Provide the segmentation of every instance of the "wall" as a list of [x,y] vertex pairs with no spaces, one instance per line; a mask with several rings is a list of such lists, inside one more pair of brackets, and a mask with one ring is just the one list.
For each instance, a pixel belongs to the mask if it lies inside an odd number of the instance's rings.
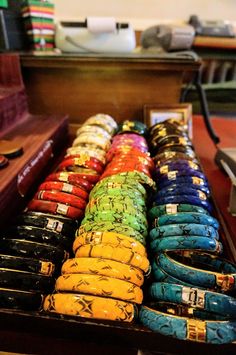
[[117,20],[129,20],[137,30],[141,30],[150,25],[170,20],[174,20],[177,22],[188,19],[191,14],[197,14],[205,19],[226,19],[236,21],[236,0],[54,0],[56,7],[56,17],[62,19],[77,19],[81,20],[88,16],[115,16]]

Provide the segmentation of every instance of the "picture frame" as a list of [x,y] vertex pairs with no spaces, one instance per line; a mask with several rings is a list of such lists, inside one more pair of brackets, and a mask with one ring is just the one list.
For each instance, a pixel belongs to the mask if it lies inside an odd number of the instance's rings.
[[144,105],[144,122],[148,128],[156,124],[172,118],[180,121],[180,124],[186,126],[188,131],[189,137],[192,138],[192,105],[189,103],[179,103],[175,104],[169,104],[171,105],[163,104],[148,104]]

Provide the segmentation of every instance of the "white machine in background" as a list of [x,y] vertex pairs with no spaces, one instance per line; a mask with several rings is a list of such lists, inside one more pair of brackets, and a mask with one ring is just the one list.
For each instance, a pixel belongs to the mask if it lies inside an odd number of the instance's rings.
[[56,47],[60,49],[62,52],[73,53],[125,53],[133,51],[136,45],[135,33],[131,26],[127,23],[117,23],[114,18],[100,17],[88,17],[85,22],[57,22],[56,26],[55,41]]

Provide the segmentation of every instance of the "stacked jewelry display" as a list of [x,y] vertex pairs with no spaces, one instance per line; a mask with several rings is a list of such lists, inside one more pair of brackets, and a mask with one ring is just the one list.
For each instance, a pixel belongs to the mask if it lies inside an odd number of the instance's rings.
[[236,340],[236,300],[233,296],[233,292],[236,288],[236,266],[218,257],[222,250],[222,245],[219,239],[219,223],[211,214],[213,209],[211,204],[209,187],[206,177],[202,171],[185,127],[178,124],[175,120],[170,119],[151,127],[149,134],[149,143],[155,166],[155,180],[157,184],[157,192],[151,197],[151,208],[148,213],[151,228],[149,234],[150,254],[152,258],[153,277],[155,281],[150,285],[147,306],[142,306],[139,314],[140,322],[154,331],[181,339],[211,343],[229,343]]
[[75,258],[67,260],[62,266],[62,275],[57,279],[55,293],[46,297],[44,304],[45,311],[84,317],[130,322],[134,319],[136,312],[135,304],[142,304],[143,294],[141,287],[144,281],[144,273],[149,272],[149,262],[146,256],[145,246],[148,227],[146,216],[146,204],[147,192],[145,187],[152,187],[154,183],[150,176],[154,166],[147,152],[148,148],[144,136],[146,126],[139,122],[125,121],[118,129],[117,135],[113,138],[111,147],[107,154],[108,164],[99,181],[91,191],[85,213],[85,217],[76,233],[76,237],[73,246]]
[[76,229],[84,215],[84,211],[88,200],[88,196],[93,186],[98,180],[104,168],[106,151],[110,145],[111,138],[117,127],[115,121],[108,115],[99,114],[88,119],[78,131],[72,147],[68,148],[66,156],[59,165],[55,173],[50,174],[39,187],[37,192],[28,205],[27,211],[18,216],[11,227],[1,232],[0,253],[0,307],[28,310],[36,310],[41,308],[44,295],[53,291],[55,284],[55,278],[60,270],[63,262],[68,258],[72,251],[72,246]]

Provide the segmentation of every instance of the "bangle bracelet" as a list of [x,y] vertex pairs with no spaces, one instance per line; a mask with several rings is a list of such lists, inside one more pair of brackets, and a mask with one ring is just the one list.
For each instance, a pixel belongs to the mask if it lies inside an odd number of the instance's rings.
[[169,161],[175,161],[181,159],[191,161],[198,164],[198,159],[197,161],[195,153],[193,154],[184,153],[175,151],[169,151],[158,154],[157,154],[153,157],[154,163],[158,166],[159,166]]
[[[157,260],[153,259],[151,267],[152,273],[153,276],[155,281],[160,282],[168,283],[172,284],[176,284],[188,287],[193,287],[195,286],[190,283],[188,283],[183,281],[168,274],[168,272],[164,271],[156,261]],[[201,287],[197,287],[200,289],[201,289]]]
[[39,274],[23,271],[4,269],[0,268],[0,288],[12,289],[16,289],[24,291],[28,291],[33,292],[31,291],[41,292],[45,294],[52,291],[54,287],[55,281],[53,277],[47,275]]
[[28,212],[30,211],[23,213],[16,217],[15,221],[14,221],[16,225],[24,225],[33,226],[49,230],[58,233],[60,233],[65,236],[70,238],[74,237],[76,229],[78,228],[78,224],[74,220],[64,217],[58,215],[58,216],[53,215],[39,212]]
[[143,293],[141,288],[129,282],[123,280],[117,279],[111,277],[107,277],[99,275],[87,274],[64,274],[57,278],[55,286],[55,290],[61,292],[75,292],[96,295],[96,296],[109,297],[127,301],[129,302],[141,304],[143,299]]
[[32,200],[31,200],[27,207],[29,211],[43,212],[62,215],[73,219],[79,219],[83,218],[84,214],[84,210],[67,205],[55,202],[34,199]]
[[171,171],[176,170],[180,170],[188,168],[190,168],[194,170],[198,170],[201,171],[201,169],[199,165],[195,163],[190,160],[179,159],[174,161],[170,161],[167,163],[161,164],[156,168],[156,172],[159,174],[166,174]]
[[106,154],[104,150],[94,147],[95,148],[91,147],[90,148],[77,146],[75,147],[71,147],[67,149],[65,158],[72,158],[80,154],[85,154],[98,159],[100,161],[105,165],[106,163]]
[[190,213],[194,212],[209,215],[208,211],[200,206],[187,204],[163,204],[165,205],[160,205],[152,207],[148,212],[148,218],[151,220],[164,215],[170,215],[175,214],[181,212],[185,212],[183,213],[190,212]]
[[98,189],[92,190],[90,194],[90,198],[96,198],[103,195],[108,196],[129,196],[133,198],[134,199],[141,199],[145,200],[145,199],[141,193],[136,189],[133,187],[128,186],[126,185],[121,186],[123,187],[111,188],[106,188],[102,187]]
[[157,310],[151,309],[145,306],[142,306],[139,314],[139,318],[142,324],[147,327],[156,332],[158,332],[164,335],[167,335],[175,337],[179,339],[210,343],[219,344],[235,342],[236,338],[236,321],[204,321],[196,319],[191,319],[183,317],[175,316],[169,314],[163,311],[161,306],[159,311]]
[[50,262],[22,257],[18,257],[9,255],[0,255],[0,268],[14,270],[30,272],[49,276],[53,275],[55,269],[55,265],[54,264]]
[[189,168],[190,169],[180,170],[176,170],[170,171],[166,174],[164,174],[160,176],[157,174],[158,177],[160,182],[167,180],[176,180],[177,178],[184,177],[197,177],[205,181],[206,181],[206,177],[205,174],[200,171]]
[[85,134],[80,134],[73,142],[73,147],[75,147],[80,144],[92,144],[106,151],[110,148],[110,141],[105,138],[99,137],[97,135]]
[[[199,191],[203,193],[209,197],[210,196],[210,192],[209,188],[205,186],[200,186],[187,183],[189,184],[180,183],[178,184],[173,183],[173,184],[163,188],[157,192],[158,196],[160,196],[173,195],[189,194],[196,195],[196,193],[197,193],[199,197]],[[190,191],[187,193],[185,193],[185,191]],[[191,194],[190,192],[191,190]]]
[[2,288],[1,287],[0,292],[1,308],[7,309],[11,309],[27,311],[35,311],[40,310],[42,305],[43,299],[44,296],[42,294],[35,292],[30,292],[12,289],[8,289]]
[[195,197],[201,200],[202,200],[206,201],[208,197],[204,192],[199,189],[192,188],[187,185],[187,187],[185,184],[185,186],[177,188],[172,187],[165,188],[160,190],[153,196],[153,200],[162,200],[162,198],[164,198],[181,195],[191,195],[193,199]]
[[207,251],[218,254],[222,252],[222,244],[215,239],[206,237],[198,236],[191,236],[187,238],[182,236],[175,236],[170,238],[165,238],[155,239],[150,245],[152,252],[155,254],[166,251],[181,250],[186,250]]
[[82,219],[81,225],[92,222],[107,222],[107,221],[111,223],[120,223],[128,226],[132,228],[137,231],[145,237],[147,237],[148,233],[148,228],[147,221],[144,215],[140,214],[136,214],[136,217],[129,215],[126,213],[113,213],[113,211],[102,211],[97,213],[91,214],[87,214],[83,220]]
[[53,173],[48,176],[45,180],[46,181],[58,181],[65,182],[78,187],[82,188],[87,192],[91,191],[91,190],[93,187],[92,183],[87,180],[83,177],[78,174],[71,172],[61,172],[57,173]]
[[134,180],[133,182],[131,179],[129,183],[122,183],[113,181],[109,181],[109,177],[108,179],[104,179],[97,183],[95,187],[93,189],[90,194],[90,198],[92,197],[95,192],[100,190],[115,189],[119,188],[120,189],[130,189],[138,191],[145,200],[147,196],[147,193],[144,187],[139,183]]
[[42,191],[37,192],[35,196],[35,199],[42,200],[51,201],[59,203],[71,205],[73,207],[80,209],[84,209],[86,206],[86,201],[78,197],[67,193],[56,191],[40,190]]
[[2,236],[7,239],[23,239],[35,242],[43,243],[54,246],[58,246],[66,249],[70,249],[71,245],[71,240],[61,234],[47,230],[42,228],[31,226],[14,226],[10,228],[7,228],[9,229],[3,231]]
[[136,121],[126,120],[124,121],[118,125],[117,133],[115,134],[118,134],[126,132],[133,132],[138,134],[142,136],[145,136],[147,133],[147,126],[143,123],[139,121]]
[[144,281],[144,277],[143,272],[139,269],[129,265],[119,262],[111,260],[98,258],[94,258],[88,257],[90,258],[79,258],[69,259],[63,263],[61,272],[66,275],[69,274],[91,274],[110,277],[127,281],[140,287],[142,286]]
[[0,252],[2,254],[8,254],[13,256],[26,257],[34,259],[37,259],[50,262],[56,265],[61,263],[68,258],[68,252],[59,247],[56,247],[40,243],[33,242],[25,240],[13,239],[1,239]]
[[161,189],[165,187],[169,186],[174,183],[175,184],[179,185],[180,184],[186,184],[186,185],[190,184],[195,185],[199,188],[200,186],[204,186],[209,187],[207,181],[196,176],[181,176],[171,180],[166,179],[162,181],[159,181],[158,184],[159,188]]
[[[75,182],[78,178],[86,180],[89,183],[93,185],[94,184],[99,180],[100,176],[95,171],[86,168],[72,167],[73,169],[70,171],[59,171],[56,173],[62,175],[66,174],[70,174],[75,176],[70,180],[75,180]],[[69,183],[73,184],[72,182]]]
[[115,197],[109,202],[105,202],[104,203],[103,198],[91,199],[89,203],[87,205],[85,210],[85,214],[90,213],[94,213],[100,211],[110,211],[108,210],[118,213],[125,213],[133,215],[135,215],[137,212],[140,213],[146,214],[146,212],[142,206],[137,206],[139,205],[132,204],[132,199],[129,200],[127,199],[122,200],[122,202],[118,201],[117,202]]
[[146,205],[145,200],[141,198],[139,199],[130,197],[129,195],[125,196],[115,196],[105,195],[96,198],[92,198],[92,196],[90,197],[89,204],[93,205],[94,204],[99,207],[104,204],[111,204],[112,206],[117,203],[124,203],[124,205],[131,205],[140,211],[146,213]]
[[203,236],[209,238],[214,238],[218,240],[219,238],[218,230],[211,226],[193,223],[188,223],[186,224],[171,224],[157,227],[152,229],[150,232],[149,236],[151,240],[152,241],[158,238],[164,238],[174,236],[181,236],[185,237],[196,236]]
[[[141,172],[135,171],[130,171],[128,172],[123,172],[113,176],[109,177],[109,181],[123,182],[130,181],[130,179],[138,182],[145,186],[151,187],[155,187],[155,182],[150,178],[148,176]],[[101,176],[100,179],[101,180],[102,180]]]
[[219,222],[213,217],[212,216],[201,213],[193,212],[189,212],[187,213],[179,213],[168,215],[163,215],[159,217],[158,217],[154,220],[155,226],[155,227],[160,226],[162,226],[174,224],[188,224],[186,223],[193,224],[208,225],[218,230],[219,226]]
[[73,245],[73,252],[76,253],[76,250],[81,246],[87,244],[93,245],[102,244],[111,245],[115,247],[121,247],[125,248],[132,249],[132,251],[141,255],[142,256],[146,256],[146,251],[144,246],[140,243],[132,238],[125,235],[120,234],[112,232],[88,232],[90,233],[76,234],[76,236]]
[[229,318],[236,318],[236,299],[232,297],[222,294],[191,287],[182,286],[182,285],[166,283],[162,282],[156,282],[151,285],[149,289],[149,293],[150,297],[154,300],[174,303],[180,305],[187,305],[191,307],[226,316]]
[[82,133],[86,133],[91,134],[89,133],[96,134],[100,135],[109,140],[112,138],[111,134],[110,134],[103,128],[96,125],[82,125],[76,132],[76,136],[80,135]]
[[86,244],[88,245],[84,245],[77,249],[75,256],[76,258],[83,257],[92,257],[108,259],[124,263],[140,269],[145,272],[148,272],[149,268],[149,262],[147,258],[128,249],[129,248],[113,247],[114,246],[100,244],[95,246]]
[[106,221],[107,222],[97,222],[87,223],[80,226],[78,232],[80,234],[97,231],[102,232],[112,232],[129,236],[129,237],[133,238],[137,241],[144,245],[146,244],[146,238],[141,234],[137,231],[130,227],[129,226],[118,223],[114,223]]
[[90,157],[87,155],[80,155],[80,156],[73,158],[66,158],[59,164],[58,169],[59,170],[63,170],[68,168],[72,166],[76,166],[94,170],[95,171],[99,174],[101,174],[102,173],[104,169],[104,165],[102,162],[95,158]]
[[100,206],[102,204],[109,203],[113,205],[114,203],[118,203],[131,204],[136,208],[141,211],[144,211],[146,214],[146,203],[144,199],[143,198],[139,198],[136,196],[135,198],[131,196],[126,192],[128,191],[123,191],[122,193],[122,197],[121,195],[117,195],[117,196],[105,194],[97,197],[90,196],[90,199],[89,204],[91,201],[95,201],[96,205]]
[[[167,270],[170,275],[177,278],[190,283],[196,286],[204,287],[210,290],[223,291],[227,291],[236,289],[236,266],[224,260],[208,255],[203,254],[202,258],[204,262],[201,264],[201,254],[199,254],[196,262],[196,267],[194,266],[194,262],[190,256],[191,255],[195,256],[195,253],[189,253],[188,257],[183,258],[176,253],[165,253],[158,256],[157,262],[164,271]],[[206,258],[211,261],[206,262]]]
[[49,295],[45,298],[43,307],[44,311],[79,317],[117,321],[132,322],[135,316],[135,305],[131,303],[126,302],[109,298],[100,297],[75,293],[60,293]]
[[207,200],[201,200],[201,199],[191,195],[177,195],[175,196],[170,196],[159,198],[154,201],[154,205],[174,204],[189,204],[196,205],[202,207],[211,213],[212,209],[212,207],[209,201]]
[[[129,168],[123,167],[125,168],[115,168],[111,170],[106,169],[106,171],[101,175],[100,179],[104,179],[102,178],[113,176],[111,175],[126,173],[133,172],[134,170],[133,168]],[[141,173],[145,175],[149,178],[151,179],[151,177],[150,173],[148,169],[140,169],[135,171]]]
[[51,190],[68,193],[76,196],[83,199],[83,200],[87,201],[88,197],[88,194],[84,189],[74,186],[70,184],[56,181],[51,181],[53,182],[45,182],[40,185],[38,189],[38,191],[43,190]]

